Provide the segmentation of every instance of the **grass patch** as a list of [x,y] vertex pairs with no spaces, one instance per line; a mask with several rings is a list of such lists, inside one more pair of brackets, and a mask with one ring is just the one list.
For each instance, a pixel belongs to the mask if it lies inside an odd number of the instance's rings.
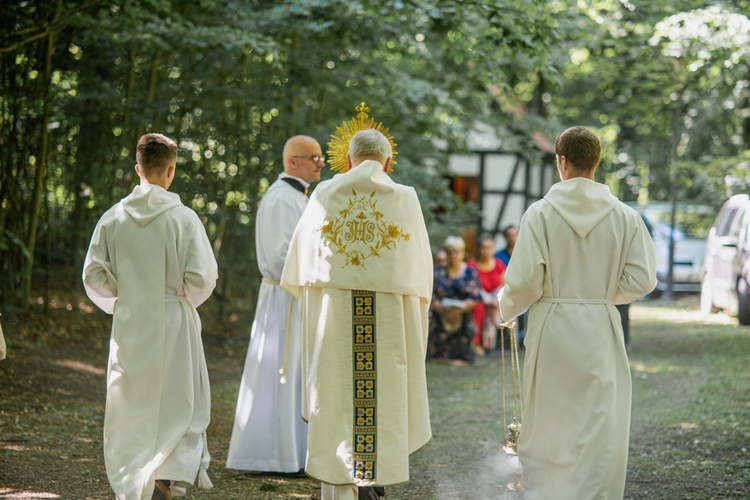
[[750,493],[750,371],[750,328],[736,326],[736,320],[720,315],[704,318],[699,315],[694,298],[688,298],[676,303],[644,302],[630,309],[634,331],[629,351],[634,381],[630,455],[626,498],[641,499],[666,499],[746,498]]
[[[636,500],[750,498],[750,329],[725,316],[700,317],[695,295],[674,302],[642,301],[631,306],[630,360],[633,378],[633,406],[629,463],[625,498]],[[101,437],[105,391],[104,373],[110,317],[78,308],[52,310],[49,315],[3,316],[3,325],[9,345],[9,358],[0,364],[0,494],[3,498],[112,498],[104,468]],[[519,499],[523,496],[507,488],[519,466],[502,451],[503,428],[500,358],[479,358],[474,366],[460,367],[429,362],[427,368],[433,436],[430,443],[412,456],[409,483],[387,488],[387,500]],[[209,491],[191,490],[188,499],[318,499],[319,483],[311,479],[243,473],[224,467],[252,317],[228,324],[216,324],[203,311],[204,335],[212,389],[212,421],[207,434],[212,458],[209,474],[216,487]],[[508,411],[513,407],[509,380],[506,394]]]

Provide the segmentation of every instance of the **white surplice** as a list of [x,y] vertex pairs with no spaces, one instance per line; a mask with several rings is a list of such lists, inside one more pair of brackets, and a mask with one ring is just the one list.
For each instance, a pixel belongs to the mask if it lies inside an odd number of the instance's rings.
[[[289,335],[287,340],[287,321],[291,296],[278,286],[291,237],[307,202],[307,196],[280,179],[287,176],[283,174],[268,188],[259,205],[256,220],[256,248],[258,265],[264,279],[260,287],[247,356],[241,382],[226,467],[233,469],[270,472],[297,472],[304,468],[307,436],[307,425],[301,417],[301,380],[300,369],[301,343],[297,300],[293,301]],[[286,366],[285,373],[279,373]]]
[[428,238],[418,198],[413,188],[397,184],[384,172],[378,162],[366,161],[352,169],[318,185],[294,233],[282,276],[282,287],[300,299],[303,346],[303,416],[309,422],[306,473],[328,484],[366,486],[395,484],[409,480],[409,455],[426,444],[431,437],[425,370],[429,302],[432,294],[433,265]]
[[573,178],[554,185],[543,199],[531,205],[523,216],[516,245],[505,275],[505,286],[499,295],[501,314],[508,321],[531,307],[526,337],[523,376],[524,417],[518,443],[518,453],[523,469],[524,494],[527,499],[593,500],[622,499],[627,465],[631,402],[631,379],[620,317],[615,304],[629,303],[650,292],[656,285],[655,247],[639,214],[616,199],[605,185],[583,178]]
[[155,479],[167,479],[192,485],[198,473],[203,486],[211,485],[205,472],[209,460],[205,432],[210,420],[210,387],[201,336],[201,324],[196,308],[211,296],[217,277],[217,265],[204,228],[196,213],[183,205],[178,195],[153,185],[141,185],[103,215],[96,226],[84,264],[83,279],[87,294],[96,305],[113,316],[107,377],[107,395],[104,424],[104,453],[108,477],[117,499],[151,499]]

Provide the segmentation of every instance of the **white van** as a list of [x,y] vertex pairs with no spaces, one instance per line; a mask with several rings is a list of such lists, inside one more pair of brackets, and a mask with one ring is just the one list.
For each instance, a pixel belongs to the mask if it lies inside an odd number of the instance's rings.
[[731,197],[721,208],[711,229],[707,240],[704,264],[701,276],[701,312],[708,314],[722,310],[731,315],[737,315],[740,324],[750,324],[750,245],[750,194],[739,194]]

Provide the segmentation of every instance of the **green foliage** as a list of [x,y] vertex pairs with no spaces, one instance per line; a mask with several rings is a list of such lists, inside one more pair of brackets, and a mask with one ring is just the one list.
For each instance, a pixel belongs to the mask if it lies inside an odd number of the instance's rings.
[[[554,80],[557,70],[547,56],[560,36],[542,0],[508,0],[496,2],[409,0],[374,1],[314,0],[195,0],[183,3],[164,0],[80,0],[76,1],[26,0],[2,6],[4,30],[0,36],[0,127],[5,140],[0,158],[0,226],[20,236],[42,269],[36,268],[36,279],[44,278],[44,269],[63,262],[70,273],[63,281],[76,281],[88,239],[98,216],[134,186],[134,147],[141,133],[160,131],[178,140],[181,150],[174,190],[201,215],[220,259],[220,297],[247,297],[257,273],[253,251],[254,212],[263,190],[281,169],[281,149],[288,136],[303,133],[316,137],[324,148],[335,125],[354,115],[357,103],[367,101],[375,118],[390,127],[400,146],[396,176],[418,188],[430,229],[438,236],[474,219],[476,214],[456,201],[441,178],[449,150],[465,150],[466,136],[478,119],[506,127],[509,120],[492,105],[495,96],[525,95],[539,80]],[[19,245],[5,245],[0,251],[3,280],[0,303],[22,284],[22,268],[30,270],[36,261],[22,254]]]
[[716,158],[706,164],[702,163],[686,163],[680,164],[680,181],[687,198],[708,206],[712,206],[718,210],[727,199],[735,194],[750,193],[750,150],[746,150],[739,155],[732,157],[722,157]]
[[477,223],[478,211],[455,200],[444,179],[449,152],[467,151],[467,137],[479,123],[496,132],[505,150],[536,160],[541,154],[529,138],[540,132],[553,139],[565,125],[580,124],[595,128],[606,146],[600,174],[622,199],[665,199],[669,191],[669,168],[673,136],[677,141],[680,198],[715,197],[747,186],[740,171],[731,187],[714,180],[730,175],[728,164],[744,162],[750,138],[750,68],[747,0],[735,0],[714,5],[704,0],[555,1],[391,0],[194,0],[180,3],[166,0],[25,0],[0,7],[0,225],[6,233],[0,240],[0,302],[27,288],[29,276],[51,282],[49,270],[62,263],[69,272],[61,281],[76,282],[90,232],[100,214],[134,187],[134,147],[141,133],[157,130],[175,138],[182,147],[174,190],[202,216],[220,260],[220,296],[251,298],[257,278],[253,234],[255,208],[264,190],[281,169],[281,149],[288,136],[303,133],[316,137],[325,150],[330,133],[364,100],[395,136],[399,154],[394,178],[417,188],[433,241]]
[[750,389],[750,372],[747,368],[746,354],[750,345],[747,328],[736,325],[736,319],[719,314],[704,317],[697,312],[697,304],[684,300],[667,305],[657,302],[640,303],[631,309],[631,325],[638,325],[629,347],[629,358],[634,379],[631,443],[629,456],[627,498],[730,498],[737,492],[746,490],[748,458],[746,444],[750,435],[750,422],[747,418],[747,396]]
[[[609,141],[601,170],[625,199],[665,199],[669,192],[669,173],[671,142],[676,130],[680,162],[707,164],[714,158],[737,155],[750,147],[750,90],[750,58],[747,54],[750,31],[746,2],[737,2],[737,11],[729,5],[693,0],[684,2],[646,1],[617,2],[601,1],[589,10],[572,12],[568,22],[579,27],[578,33],[563,46],[571,62],[564,71],[559,91],[551,100],[552,113],[564,124],[583,124],[597,129]],[[690,198],[692,179],[681,174],[679,198]],[[576,33],[563,27],[565,33]]]

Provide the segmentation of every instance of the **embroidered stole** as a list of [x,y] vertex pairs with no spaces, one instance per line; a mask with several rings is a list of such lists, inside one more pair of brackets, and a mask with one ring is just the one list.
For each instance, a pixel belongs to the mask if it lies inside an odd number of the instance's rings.
[[354,426],[353,475],[354,479],[375,480],[377,455],[377,396],[376,323],[375,292],[352,290],[353,359],[354,411]]

